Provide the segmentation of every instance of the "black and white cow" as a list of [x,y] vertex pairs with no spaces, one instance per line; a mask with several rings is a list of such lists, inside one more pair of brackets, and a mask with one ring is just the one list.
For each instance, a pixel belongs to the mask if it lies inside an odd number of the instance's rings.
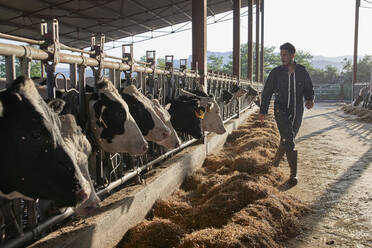
[[153,102],[148,98],[140,92],[137,89],[134,85],[131,85],[121,90],[121,95],[126,103],[128,104],[129,110],[134,119],[139,127],[143,135],[147,141],[152,141],[157,143],[162,141],[166,139],[171,135],[171,131],[157,114],[154,109]]
[[106,78],[96,84],[97,92],[93,93],[87,95],[89,114],[89,119],[92,130],[99,147],[106,152],[127,152],[133,155],[139,155],[144,153],[147,151],[148,145],[135,121],[130,113],[128,106],[112,83]]
[[205,108],[206,112],[204,117],[201,122],[202,124],[202,130],[210,132],[214,132],[218,134],[224,134],[226,131],[220,113],[220,108],[216,101],[214,96],[212,95],[209,96],[204,92],[200,90],[192,90],[191,92],[185,91],[187,90],[180,89],[179,92],[180,95],[187,96],[198,99],[200,101],[200,105]]
[[26,199],[35,199],[37,198],[55,200],[60,206],[74,206],[78,203],[86,200],[90,193],[89,183],[85,180],[77,166],[75,157],[72,152],[62,139],[60,131],[60,122],[58,117],[50,107],[46,104],[37,91],[32,80],[24,76],[20,76],[5,90],[0,92],[0,97],[3,108],[0,121],[0,195],[8,199],[13,199],[21,196]]
[[171,132],[170,136],[163,140],[157,143],[169,149],[174,149],[180,146],[182,142],[178,136],[176,132],[176,131],[172,125],[171,120],[171,116],[168,111],[169,107],[170,109],[170,104],[166,105],[168,106],[163,107],[157,99],[153,99],[153,106],[156,113],[170,130]]
[[[91,192],[88,199],[80,205],[78,205],[75,211],[79,216],[85,216],[89,214],[94,209],[99,207],[100,199],[96,193],[89,173],[88,166],[88,159],[92,152],[92,147],[85,135],[83,134],[82,129],[77,125],[75,117],[71,114],[67,114],[63,115],[58,115],[61,123],[61,134],[66,144],[74,154],[75,159],[76,157],[77,164],[84,178],[88,181],[90,186]],[[59,114],[64,111],[65,103],[62,99],[56,99],[49,102],[49,106],[57,113]]]
[[179,96],[179,97],[170,101],[169,110],[168,110],[171,117],[171,123],[176,131],[181,132],[188,134],[192,136],[196,139],[200,139],[203,135],[201,127],[201,121],[204,117],[205,112],[205,108],[200,105],[200,101],[194,97],[183,96]]

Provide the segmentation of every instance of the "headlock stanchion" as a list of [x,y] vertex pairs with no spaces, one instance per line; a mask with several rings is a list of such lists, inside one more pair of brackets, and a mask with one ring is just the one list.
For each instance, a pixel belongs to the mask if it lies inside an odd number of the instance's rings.
[[[170,55],[165,56],[165,64],[162,68],[156,64],[156,54],[154,50],[146,52],[146,61],[135,61],[132,44],[122,46],[122,55],[118,57],[106,54],[104,50],[105,36],[101,34],[97,34],[91,37],[91,47],[90,51],[70,47],[63,44],[59,41],[59,24],[55,18],[52,23],[52,32],[48,32],[48,25],[44,20],[41,24],[41,33],[43,40],[33,40],[0,33],[0,38],[14,40],[40,46],[40,49],[33,46],[0,43],[0,56],[5,56],[6,82],[10,83],[16,78],[16,71],[17,57],[20,62],[21,73],[30,76],[31,61],[40,61],[42,66],[46,71],[48,98],[52,99],[56,97],[56,83],[57,77],[63,77],[64,84],[63,89],[67,92],[71,88],[75,88],[79,93],[77,122],[91,143],[92,147],[96,147],[92,133],[89,128],[86,86],[87,73],[85,68],[92,67],[94,78],[94,91],[97,91],[96,87],[98,82],[105,76],[105,69],[109,69],[109,77],[118,90],[132,84],[136,86],[144,95],[148,93],[163,105],[178,96],[179,89],[194,90],[202,88],[199,82],[201,77],[205,77],[207,81],[206,87],[208,95],[213,95],[219,105],[224,122],[236,117],[253,103],[254,97],[246,95],[229,103],[223,103],[221,99],[223,90],[230,92],[234,85],[244,89],[254,88],[258,93],[262,89],[261,85],[224,74],[209,72],[202,76],[196,71],[188,70],[187,59],[180,59],[180,68],[174,68],[174,57]],[[102,196],[130,179],[135,178],[141,183],[141,173],[187,146],[197,141],[188,135],[179,134],[183,142],[180,147],[169,151],[158,145],[152,143],[149,150],[145,155],[134,157],[124,153],[106,153],[98,149],[96,163],[93,168],[95,176],[94,181],[98,194]],[[42,220],[38,202],[19,200],[8,201],[1,199],[0,203],[0,244],[5,248],[22,246],[43,235],[45,230],[73,214],[72,208],[47,220]],[[70,74],[69,78],[59,72],[57,65],[68,64],[70,69]],[[74,53],[62,53],[63,49]],[[123,72],[125,79],[120,79]],[[42,69],[42,76],[46,72]]]

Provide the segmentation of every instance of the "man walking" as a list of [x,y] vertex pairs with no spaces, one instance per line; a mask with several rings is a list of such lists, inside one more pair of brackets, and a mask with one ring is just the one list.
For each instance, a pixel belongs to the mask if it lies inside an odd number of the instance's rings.
[[291,43],[286,43],[280,46],[280,53],[282,65],[275,67],[270,73],[264,87],[261,98],[261,102],[259,118],[263,124],[266,113],[267,114],[271,98],[273,94],[275,95],[274,108],[275,119],[280,133],[280,144],[273,160],[273,165],[277,167],[285,152],[290,168],[290,177],[289,182],[294,185],[298,183],[297,174],[297,153],[294,141],[301,125],[304,108],[303,97],[305,100],[305,105],[307,109],[311,109],[314,105],[314,93],[311,79],[305,67],[299,64],[294,61],[295,53],[295,48]]

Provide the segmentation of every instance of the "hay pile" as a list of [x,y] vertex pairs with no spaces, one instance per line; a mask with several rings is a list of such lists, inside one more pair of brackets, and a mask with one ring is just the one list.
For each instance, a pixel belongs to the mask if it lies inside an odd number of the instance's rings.
[[341,108],[345,113],[350,114],[356,115],[359,117],[355,118],[360,121],[363,121],[368,123],[372,123],[372,110],[369,110],[365,108],[363,108],[359,106],[355,107],[350,104],[345,104],[341,106]]
[[206,160],[202,168],[187,179],[179,190],[174,193],[170,199],[157,201],[152,211],[154,217],[150,220],[146,220],[129,230],[118,247],[122,248],[133,247],[143,248],[158,247],[168,247],[191,248],[202,247],[206,248],[273,247],[282,247],[283,241],[296,235],[301,229],[298,218],[304,215],[308,210],[304,204],[277,189],[286,179],[277,169],[272,167],[270,162],[276,150],[279,139],[277,128],[271,113],[263,125],[257,121],[257,114],[252,115],[248,121],[228,137],[225,147],[220,153],[209,156]]

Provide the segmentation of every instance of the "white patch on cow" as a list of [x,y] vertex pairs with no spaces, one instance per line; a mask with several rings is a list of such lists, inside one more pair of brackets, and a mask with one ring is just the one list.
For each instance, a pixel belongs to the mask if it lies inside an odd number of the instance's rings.
[[[182,143],[171,123],[171,117],[168,111],[161,105],[157,99],[153,99],[154,106],[153,104],[154,109],[157,114],[169,129],[170,129],[171,133],[169,137],[157,143],[169,149],[173,149],[178,147]],[[170,104],[169,103],[168,110],[170,106]]]
[[81,128],[77,124],[74,116],[70,114],[59,116],[61,123],[61,133],[64,140],[67,146],[73,152],[75,159],[76,157],[77,164],[81,172],[84,177],[89,183],[91,191],[88,200],[77,206],[75,212],[80,216],[86,216],[92,210],[99,207],[100,199],[96,193],[89,173],[88,166],[88,159],[92,151],[91,146],[85,135],[82,132]]
[[150,114],[154,123],[154,128],[150,130],[148,134],[144,137],[148,141],[152,141],[157,143],[168,138],[171,134],[171,131],[158,115],[154,108],[152,101],[141,93],[137,89],[134,85],[131,85],[123,89],[123,93],[130,95],[137,99],[139,101],[143,103],[145,108]]
[[100,148],[107,152],[127,152],[132,155],[139,155],[144,153],[147,149],[148,145],[146,141],[142,135],[140,130],[130,113],[128,106],[123,99],[110,80],[104,79],[103,82],[105,86],[99,89],[97,93],[104,94],[113,101],[120,103],[125,110],[126,114],[126,120],[124,124],[124,134],[119,135],[115,135],[111,143],[109,143],[105,140],[100,137],[100,133],[103,131],[103,127],[98,127],[96,123],[98,119],[95,114],[94,107],[94,103],[97,101],[89,100],[91,94],[87,94],[87,99],[89,102],[89,110],[90,120],[91,126],[97,142]]
[[224,134],[226,131],[220,113],[220,109],[214,97],[207,97],[197,96],[197,95],[187,91],[180,89],[178,94],[198,98],[200,101],[200,105],[205,108],[206,108],[206,111],[204,117],[201,122],[203,131],[207,131],[210,132],[214,132],[218,134]]
[[34,199],[24,195],[16,191],[10,192],[12,193],[7,194],[3,193],[0,189],[0,197],[10,200],[12,200],[20,198],[26,200],[34,200]]

